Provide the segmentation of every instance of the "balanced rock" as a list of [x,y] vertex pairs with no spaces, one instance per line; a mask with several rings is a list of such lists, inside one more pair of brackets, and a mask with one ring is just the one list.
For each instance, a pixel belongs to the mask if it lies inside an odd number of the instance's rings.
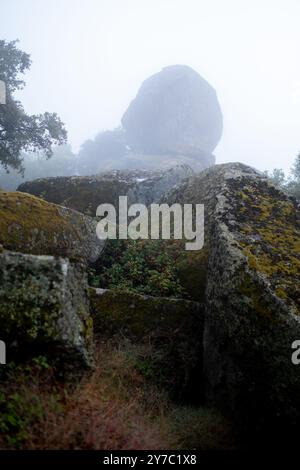
[[174,65],[163,68],[162,71],[150,77],[144,81],[136,97],[129,106],[122,119],[122,124],[126,132],[126,140],[135,153],[150,154],[175,154],[191,156],[196,160],[200,160],[204,156],[212,166],[214,159],[211,153],[219,142],[222,132],[222,116],[215,90],[196,72],[192,68],[182,65]]

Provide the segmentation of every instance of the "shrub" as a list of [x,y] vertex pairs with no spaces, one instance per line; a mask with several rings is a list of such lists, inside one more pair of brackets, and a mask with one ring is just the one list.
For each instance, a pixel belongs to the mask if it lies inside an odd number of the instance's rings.
[[93,287],[112,288],[116,288],[129,291],[156,296],[179,297],[183,297],[185,293],[183,288],[179,280],[175,262],[180,253],[180,247],[178,241],[150,240],[127,240],[125,241],[115,240],[109,242],[101,261],[101,266],[90,273],[90,283]]

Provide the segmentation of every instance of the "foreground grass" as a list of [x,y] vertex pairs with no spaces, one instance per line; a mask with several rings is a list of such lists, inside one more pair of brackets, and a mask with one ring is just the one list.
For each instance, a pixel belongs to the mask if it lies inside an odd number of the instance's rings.
[[229,449],[234,447],[231,428],[228,422],[213,410],[178,405],[172,402],[164,391],[151,384],[138,366],[138,349],[130,346],[125,342],[121,345],[116,342],[98,342],[96,356],[96,369],[75,385],[57,378],[55,371],[43,358],[38,358],[24,368],[12,368],[2,383],[0,394],[0,448],[43,449],[102,449],[106,450],[147,449]]

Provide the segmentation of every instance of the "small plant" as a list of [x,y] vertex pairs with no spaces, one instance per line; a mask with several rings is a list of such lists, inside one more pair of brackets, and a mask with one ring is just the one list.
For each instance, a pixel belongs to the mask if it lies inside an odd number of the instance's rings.
[[180,252],[180,247],[174,242],[159,240],[128,240],[124,241],[116,240],[110,240],[102,259],[100,268],[90,273],[90,283],[93,287],[114,288],[145,294],[156,296],[177,297],[183,297],[185,293],[183,288],[179,280],[175,262]]
[[[23,445],[31,438],[31,428],[35,423],[44,419],[46,415],[52,411],[60,410],[60,400],[55,381],[51,379],[52,375],[47,359],[43,356],[33,358],[29,363],[22,366],[16,364],[12,362],[8,365],[7,370],[5,383],[0,392],[0,433],[2,436],[2,441],[10,448],[23,448]],[[45,376],[45,370],[47,370],[47,376]]]

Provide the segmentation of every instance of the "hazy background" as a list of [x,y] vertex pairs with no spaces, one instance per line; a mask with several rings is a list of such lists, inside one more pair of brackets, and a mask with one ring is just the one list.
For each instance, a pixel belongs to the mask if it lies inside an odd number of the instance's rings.
[[179,63],[193,67],[216,89],[224,116],[224,134],[215,152],[218,162],[241,161],[263,170],[278,167],[288,170],[300,148],[300,63],[299,56],[300,34],[300,0],[205,0],[0,0],[0,38],[8,40],[21,39],[18,47],[31,54],[33,64],[25,79],[28,86],[18,94],[28,113],[37,113],[47,111],[56,111],[66,124],[73,149],[76,153],[85,139],[92,138],[100,131],[118,126],[123,113],[144,79],[167,65]]

